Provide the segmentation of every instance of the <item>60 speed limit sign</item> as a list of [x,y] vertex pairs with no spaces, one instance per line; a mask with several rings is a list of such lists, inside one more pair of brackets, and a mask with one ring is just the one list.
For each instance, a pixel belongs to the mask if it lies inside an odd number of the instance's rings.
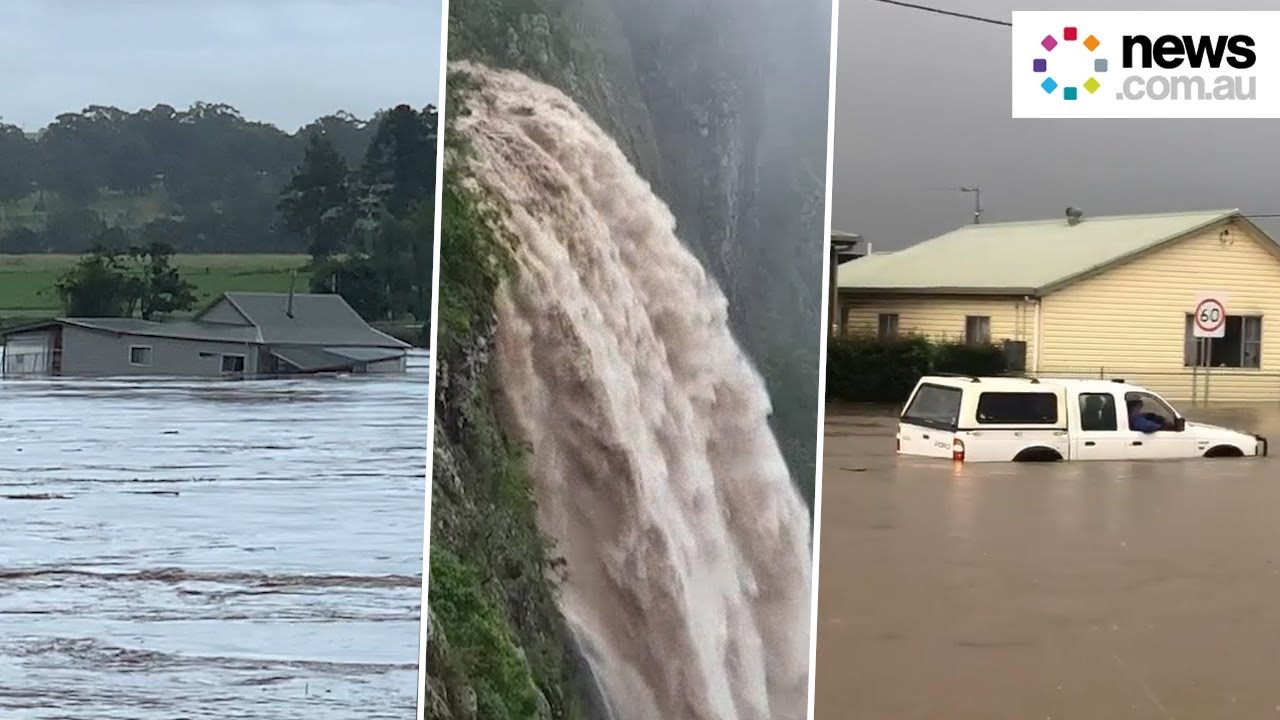
[[1216,297],[1203,297],[1198,301],[1193,313],[1193,335],[1198,338],[1220,338],[1224,336],[1227,316],[1224,302]]

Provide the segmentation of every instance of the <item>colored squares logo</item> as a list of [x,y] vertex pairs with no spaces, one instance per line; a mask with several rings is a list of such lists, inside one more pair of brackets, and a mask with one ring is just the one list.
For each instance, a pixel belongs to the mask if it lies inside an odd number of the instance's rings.
[[[1078,28],[1073,26],[1063,27],[1060,40],[1052,34],[1047,35],[1039,42],[1046,52],[1051,52],[1062,43],[1075,44],[1079,36]],[[1061,86],[1051,77],[1047,76],[1049,69],[1048,58],[1033,58],[1033,73],[1047,75],[1039,85],[1046,93],[1052,95]],[[1109,62],[1104,58],[1094,58],[1092,65],[1093,74],[1107,73]],[[1081,43],[1091,54],[1102,44],[1094,35],[1090,34]],[[1102,84],[1094,77],[1089,77],[1081,86],[1090,94],[1095,94]],[[1062,98],[1069,101],[1078,99],[1078,86],[1062,86]],[[1059,62],[1055,59],[1055,68]],[[1071,64],[1068,58],[1067,65]]]

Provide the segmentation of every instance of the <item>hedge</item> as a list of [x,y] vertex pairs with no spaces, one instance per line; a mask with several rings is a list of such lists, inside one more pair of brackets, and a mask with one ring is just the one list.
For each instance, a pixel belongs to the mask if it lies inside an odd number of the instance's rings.
[[888,339],[856,336],[829,340],[827,354],[826,400],[877,403],[903,403],[921,376],[930,374],[999,375],[1007,371],[1006,355],[1001,345],[969,345],[959,342],[935,342],[921,336],[904,336]]

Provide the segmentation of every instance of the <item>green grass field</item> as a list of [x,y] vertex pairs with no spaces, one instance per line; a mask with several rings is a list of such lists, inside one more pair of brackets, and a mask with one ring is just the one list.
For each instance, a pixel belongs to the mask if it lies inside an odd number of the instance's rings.
[[[196,286],[199,308],[226,291],[288,292],[290,283],[290,272],[296,270],[298,274],[295,290],[305,292],[309,288],[310,274],[302,270],[309,258],[304,255],[221,255],[194,254],[174,256],[174,263],[184,277]],[[80,259],[78,255],[0,255],[0,318],[54,317],[61,311],[60,302],[53,290],[56,280]]]

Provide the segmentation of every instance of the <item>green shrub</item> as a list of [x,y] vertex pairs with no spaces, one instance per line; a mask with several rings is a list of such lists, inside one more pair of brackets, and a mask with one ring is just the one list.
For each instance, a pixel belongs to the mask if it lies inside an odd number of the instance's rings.
[[432,544],[428,594],[432,609],[446,631],[455,658],[476,690],[480,717],[502,720],[509,718],[533,718],[538,716],[537,692],[530,667],[519,649],[512,629],[499,609],[499,602],[488,593],[476,573],[455,555]]
[[935,342],[917,334],[883,339],[873,336],[860,336],[832,339],[828,342],[826,396],[828,400],[876,403],[900,403],[905,401],[921,376],[936,373],[975,375],[998,375],[1006,372],[1007,366],[1004,350],[1000,345],[968,345],[956,342]]

